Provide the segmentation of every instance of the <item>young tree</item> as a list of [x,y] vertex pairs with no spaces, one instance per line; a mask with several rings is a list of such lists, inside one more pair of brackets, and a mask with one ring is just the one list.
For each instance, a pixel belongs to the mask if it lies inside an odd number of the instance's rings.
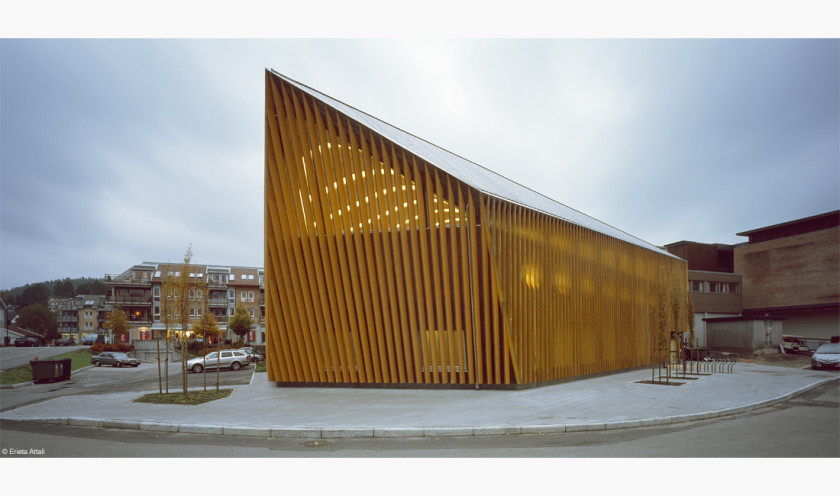
[[192,257],[191,247],[187,249],[180,270],[173,271],[169,270],[164,280],[163,288],[165,305],[162,305],[162,312],[166,312],[167,324],[168,329],[170,318],[178,325],[181,331],[180,342],[181,355],[183,395],[189,398],[188,385],[187,354],[187,330],[189,329],[190,309],[203,309],[206,305],[205,300],[207,293],[206,283],[203,277],[190,273],[190,264]]
[[114,343],[119,343],[121,336],[129,332],[129,325],[125,314],[122,310],[116,309],[107,314],[105,325],[105,327],[111,331]]
[[[219,331],[217,322],[215,317],[208,311],[206,307],[204,312],[199,320],[193,323],[192,330],[195,335],[201,336],[204,344],[204,350],[201,356],[207,356],[207,340],[209,336],[216,336]],[[204,389],[206,392],[206,367],[203,368],[204,382]],[[218,371],[219,367],[217,365],[217,378],[218,380]],[[217,390],[219,385],[217,380]]]
[[56,317],[45,305],[39,304],[34,304],[26,307],[21,310],[18,316],[17,325],[21,327],[38,333],[42,335],[45,341],[50,341],[58,337],[57,329],[58,325]]
[[248,312],[242,305],[237,305],[234,314],[229,321],[228,325],[229,329],[239,337],[239,341],[242,341],[242,337],[246,335],[251,329],[253,325],[253,321]]

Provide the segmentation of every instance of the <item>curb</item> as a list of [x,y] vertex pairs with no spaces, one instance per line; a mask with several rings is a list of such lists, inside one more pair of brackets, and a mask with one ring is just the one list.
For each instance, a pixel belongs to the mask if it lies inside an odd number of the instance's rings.
[[473,426],[452,427],[348,428],[298,428],[171,424],[143,421],[94,419],[90,418],[56,418],[12,420],[16,422],[31,422],[83,427],[119,429],[175,433],[224,435],[277,438],[282,439],[327,439],[465,437],[521,435],[540,435],[570,432],[602,431],[675,424],[710,419],[743,413],[767,407],[787,400],[792,397],[837,379],[828,378],[773,398],[749,404],[718,410],[690,414],[633,420],[572,424]]

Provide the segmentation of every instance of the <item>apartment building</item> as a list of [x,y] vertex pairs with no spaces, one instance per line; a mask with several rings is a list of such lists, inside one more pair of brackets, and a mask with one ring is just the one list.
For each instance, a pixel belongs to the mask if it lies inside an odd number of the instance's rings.
[[58,331],[62,338],[72,337],[79,343],[86,334],[106,334],[105,323],[107,319],[107,314],[112,309],[105,295],[78,295],[72,298],[51,298],[48,303],[49,308],[56,316],[58,323]]
[[187,277],[191,282],[201,282],[204,289],[196,289],[189,292],[188,319],[191,324],[201,318],[204,312],[211,312],[216,319],[223,339],[235,340],[236,336],[229,330],[227,324],[237,305],[242,305],[249,311],[255,324],[246,339],[250,344],[263,344],[265,340],[265,322],[263,269],[255,267],[224,266],[191,264],[187,265],[150,262],[145,262],[133,266],[120,274],[106,274],[105,281],[111,290],[108,300],[111,305],[124,311],[130,324],[128,338],[131,342],[153,339],[167,334],[192,336],[190,330],[182,330],[179,322],[167,322],[163,311],[165,295],[164,284],[168,276],[181,277],[181,270],[188,270]]

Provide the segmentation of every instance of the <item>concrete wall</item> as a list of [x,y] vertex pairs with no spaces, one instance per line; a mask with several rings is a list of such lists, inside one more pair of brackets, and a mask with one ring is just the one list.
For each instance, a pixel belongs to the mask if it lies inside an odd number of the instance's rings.
[[694,322],[695,320],[695,336],[697,341],[697,345],[701,347],[708,347],[708,337],[707,323],[704,319],[735,317],[739,315],[735,314],[715,313],[699,312],[695,312]]
[[710,349],[721,351],[730,351],[740,353],[752,353],[758,351],[778,351],[778,346],[782,343],[783,322],[779,320],[758,320],[737,318],[706,321],[707,345]]
[[813,311],[807,314],[796,314],[792,315],[785,320],[785,334],[795,336],[828,339],[832,336],[840,335],[840,313],[834,310],[827,310],[825,311]]
[[[134,342],[135,349],[133,353],[136,358],[146,361],[156,362],[158,357],[158,346],[156,340],[143,340]],[[175,362],[180,362],[181,358],[180,353],[172,349],[171,344],[168,353],[170,363]],[[160,341],[160,358],[162,363],[166,359],[167,351],[164,339]]]

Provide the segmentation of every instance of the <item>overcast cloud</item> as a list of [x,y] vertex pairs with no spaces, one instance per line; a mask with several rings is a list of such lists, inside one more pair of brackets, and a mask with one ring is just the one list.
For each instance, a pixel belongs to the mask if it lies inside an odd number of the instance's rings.
[[65,277],[100,277],[145,261],[179,261],[191,243],[196,263],[263,266],[264,68],[277,71],[626,232],[658,246],[682,240],[729,243],[745,241],[737,232],[840,209],[840,42],[836,40],[267,40],[5,40],[0,41],[0,176],[2,219],[0,288]]

